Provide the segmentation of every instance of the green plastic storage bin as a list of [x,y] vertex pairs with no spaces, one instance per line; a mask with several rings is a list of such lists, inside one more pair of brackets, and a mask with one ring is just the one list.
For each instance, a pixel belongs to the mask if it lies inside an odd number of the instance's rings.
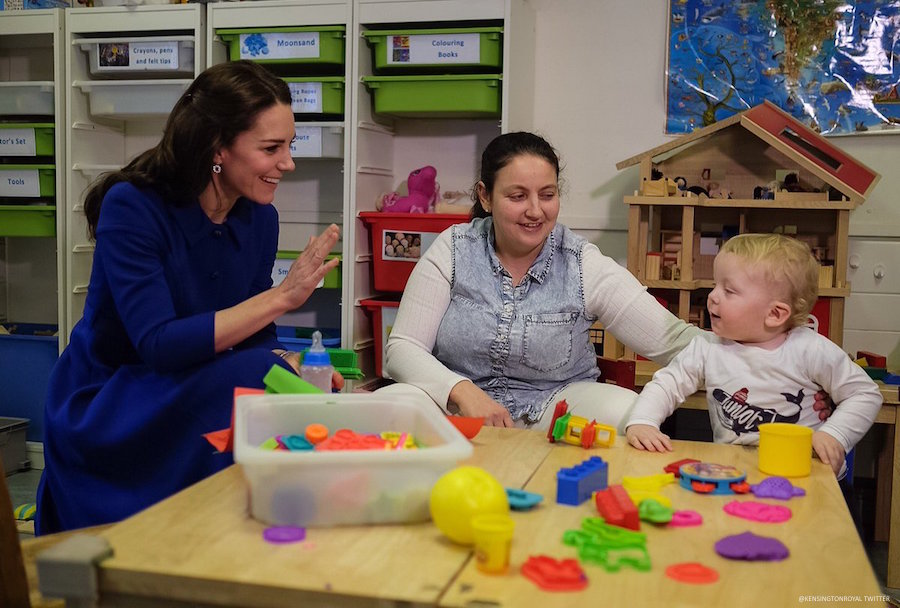
[[363,81],[374,97],[374,109],[376,113],[402,117],[472,117],[495,118],[501,115],[501,75],[489,75],[472,74],[468,75],[364,76]]
[[343,116],[344,110],[344,93],[345,83],[343,77],[323,76],[311,76],[307,77],[288,77],[284,78],[291,89],[292,99],[292,109],[295,114],[326,115]]
[[[301,252],[288,250],[279,250],[276,254],[276,260],[273,269],[273,283],[279,284],[287,273],[293,261],[299,256]],[[339,265],[327,274],[324,278],[323,288],[341,288],[342,280],[341,265]],[[325,261],[341,257],[340,254],[331,253],[326,256]]]
[[215,32],[228,46],[229,60],[247,59],[266,64],[309,64],[343,66],[345,59],[345,25],[329,26],[285,27],[244,29],[223,29]]
[[479,28],[463,28],[384,30],[370,30],[362,33],[373,50],[373,60],[376,73],[455,71],[470,71],[493,72],[500,71],[502,64],[502,27],[483,27]]
[[56,233],[56,206],[32,205],[0,205],[0,237],[54,237]]
[[[20,164],[2,164],[0,168],[0,200],[14,198],[26,198],[49,197],[55,196],[55,166],[48,164]],[[27,178],[20,177],[23,172],[31,175],[33,171],[37,171],[37,181],[34,185],[38,186],[37,192],[30,189],[23,189],[20,185],[23,181],[27,184]]]
[[[0,156],[53,156],[55,152],[54,123],[0,123]],[[32,145],[34,149],[34,154],[28,153]]]

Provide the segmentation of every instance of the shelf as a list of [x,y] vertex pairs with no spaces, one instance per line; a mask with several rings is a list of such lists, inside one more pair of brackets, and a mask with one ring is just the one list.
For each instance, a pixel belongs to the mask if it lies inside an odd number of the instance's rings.
[[856,206],[850,201],[805,200],[799,199],[775,200],[765,199],[718,199],[701,196],[681,196],[659,197],[636,195],[625,195],[624,202],[629,205],[666,206],[686,206],[719,208],[790,209],[818,209],[841,210],[851,210]]

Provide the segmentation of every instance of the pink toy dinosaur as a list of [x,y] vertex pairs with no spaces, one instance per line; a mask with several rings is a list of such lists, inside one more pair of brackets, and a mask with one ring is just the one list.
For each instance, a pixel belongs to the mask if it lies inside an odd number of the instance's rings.
[[409,195],[401,197],[396,191],[384,195],[376,202],[376,207],[379,211],[390,212],[400,212],[423,213],[430,211],[434,204],[439,198],[439,187],[436,181],[436,169],[432,166],[426,166],[415,170],[410,173],[407,182]]

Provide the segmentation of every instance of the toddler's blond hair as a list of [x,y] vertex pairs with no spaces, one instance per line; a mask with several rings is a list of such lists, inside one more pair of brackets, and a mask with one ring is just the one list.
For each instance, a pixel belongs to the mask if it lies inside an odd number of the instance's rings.
[[817,299],[818,289],[819,265],[807,244],[794,238],[775,233],[745,233],[731,238],[721,246],[719,253],[730,253],[748,261],[764,272],[766,280],[775,285],[782,284],[788,287],[788,303],[792,312],[789,324],[791,328],[805,325],[809,314]]

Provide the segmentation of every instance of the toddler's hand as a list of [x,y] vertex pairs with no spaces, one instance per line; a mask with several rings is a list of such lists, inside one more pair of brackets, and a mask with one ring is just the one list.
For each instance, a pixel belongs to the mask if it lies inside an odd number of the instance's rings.
[[672,447],[669,436],[663,433],[658,429],[650,425],[638,424],[627,426],[626,433],[626,437],[629,443],[635,448],[650,451],[663,452],[672,451]]
[[821,431],[817,431],[813,433],[812,441],[813,449],[821,461],[831,466],[836,476],[839,474],[845,459],[845,451],[839,441],[829,434]]

